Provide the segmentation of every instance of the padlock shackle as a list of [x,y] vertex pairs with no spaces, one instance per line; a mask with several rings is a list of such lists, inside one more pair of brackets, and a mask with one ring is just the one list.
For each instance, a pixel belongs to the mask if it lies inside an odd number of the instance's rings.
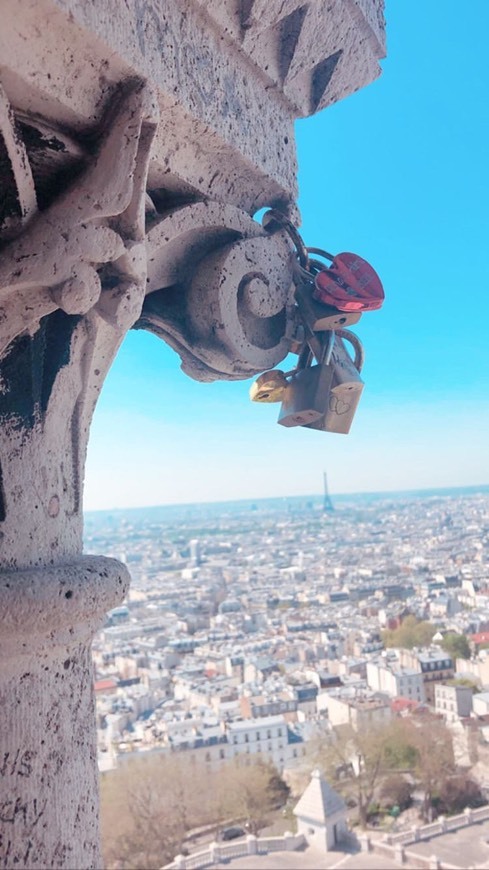
[[364,349],[362,344],[357,335],[349,330],[345,329],[337,329],[335,335],[350,342],[354,349],[355,355],[353,363],[358,372],[360,373],[363,367],[365,359]]
[[309,247],[306,249],[308,254],[315,254],[329,261],[333,262],[335,256],[326,251],[326,250],[314,247]]
[[333,261],[333,255],[321,249],[315,248],[304,248],[308,260],[304,261],[297,250],[297,258],[293,265],[293,271],[297,279],[309,281],[313,281],[318,273],[326,269],[325,264],[319,260],[308,257],[309,253],[316,253],[324,258]]
[[334,347],[335,339],[335,331],[331,330],[329,334],[327,342],[325,342],[322,348],[321,356],[318,360],[319,363],[325,365],[329,365]]
[[299,355],[297,365],[295,370],[293,370],[293,374],[299,370],[304,369],[308,367],[312,361],[313,353],[307,342],[306,342]]
[[[309,367],[315,356],[319,365],[329,365],[334,348],[335,334],[335,330],[330,330],[327,342],[321,342],[321,350],[319,354],[315,353],[307,340],[299,353],[297,365],[293,370],[285,373],[286,378],[292,377],[299,371]],[[313,337],[319,340],[317,335]]]

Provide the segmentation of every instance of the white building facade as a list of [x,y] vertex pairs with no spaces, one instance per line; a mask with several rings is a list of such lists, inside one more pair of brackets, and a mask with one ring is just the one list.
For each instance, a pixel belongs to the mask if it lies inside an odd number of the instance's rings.
[[461,718],[465,718],[471,715],[473,704],[473,692],[471,687],[464,686],[437,684],[435,687],[435,712],[443,717],[447,723],[455,723]]
[[263,717],[257,720],[251,719],[239,720],[226,724],[226,730],[228,745],[228,757],[235,757],[239,755],[259,755],[266,761],[271,761],[280,771],[293,756],[293,745],[288,743],[288,730],[285,718],[280,715],[275,716]]
[[421,703],[425,701],[423,674],[411,667],[402,667],[397,661],[377,660],[367,662],[367,681],[369,688],[374,691],[383,692],[393,697],[401,697]]

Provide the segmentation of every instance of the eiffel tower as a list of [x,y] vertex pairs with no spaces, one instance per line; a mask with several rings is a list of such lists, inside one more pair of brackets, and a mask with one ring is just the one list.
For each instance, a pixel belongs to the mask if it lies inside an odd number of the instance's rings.
[[328,491],[327,475],[326,472],[323,472],[324,486],[324,491],[323,512],[334,512],[334,507]]

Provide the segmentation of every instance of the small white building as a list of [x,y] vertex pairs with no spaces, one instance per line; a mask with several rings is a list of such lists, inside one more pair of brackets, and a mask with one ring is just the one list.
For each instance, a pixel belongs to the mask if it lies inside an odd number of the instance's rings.
[[397,660],[387,660],[384,656],[382,658],[367,662],[367,681],[369,688],[374,691],[387,693],[392,697],[402,697],[422,703],[426,700],[422,673],[412,668],[402,667]]
[[473,697],[472,688],[466,686],[437,684],[435,687],[435,712],[443,716],[447,723],[451,723],[458,722],[460,718],[465,718],[470,716],[472,711]]
[[327,710],[329,722],[334,727],[349,725],[357,731],[389,724],[391,716],[391,709],[389,701],[386,697],[377,696],[371,694],[344,692],[339,690],[337,694],[332,691],[318,695],[318,710]]
[[322,852],[331,850],[345,838],[348,832],[347,821],[347,808],[345,802],[332,788],[322,776],[320,771],[316,769],[312,774],[310,782],[293,811],[297,819],[297,833],[304,835],[309,845],[313,846]]

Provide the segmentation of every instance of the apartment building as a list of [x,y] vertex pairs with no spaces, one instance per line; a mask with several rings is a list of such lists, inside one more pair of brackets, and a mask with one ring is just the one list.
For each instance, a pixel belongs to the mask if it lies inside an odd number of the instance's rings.
[[464,718],[469,717],[472,711],[472,703],[473,693],[471,687],[440,684],[435,684],[435,709],[436,713],[442,715],[448,724],[458,722],[460,718]]
[[451,679],[454,675],[454,664],[448,653],[437,647],[429,647],[429,648],[406,650],[399,650],[400,665],[405,668],[410,668],[417,671],[422,675],[426,702],[434,707],[435,701],[435,685],[438,683],[443,683]]
[[287,724],[283,715],[262,717],[256,720],[252,719],[236,720],[225,724],[227,739],[230,749],[228,757],[244,754],[261,754],[265,760],[271,761],[280,771],[293,754],[292,743],[289,747],[289,740]]
[[423,674],[415,668],[401,666],[398,660],[392,661],[382,658],[367,662],[367,684],[372,691],[383,692],[392,697],[401,697],[421,703],[425,702],[425,695]]
[[334,727],[349,725],[357,731],[387,724],[391,717],[391,708],[388,699],[372,695],[360,694],[352,697],[324,693],[318,697],[318,709],[327,711],[329,722]]

